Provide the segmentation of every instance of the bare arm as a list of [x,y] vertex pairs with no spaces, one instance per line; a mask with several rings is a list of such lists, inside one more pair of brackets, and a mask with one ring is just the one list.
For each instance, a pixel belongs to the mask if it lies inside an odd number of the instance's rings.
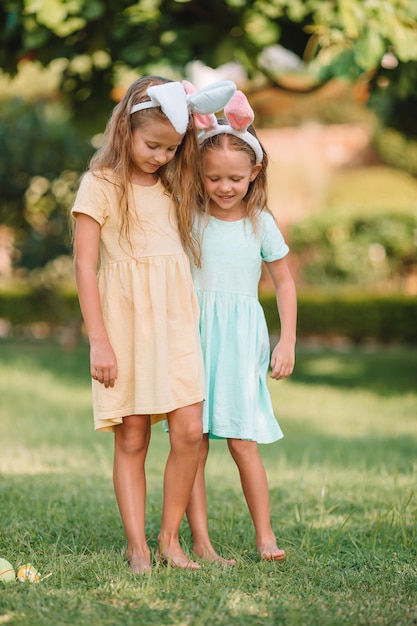
[[108,337],[103,319],[96,274],[99,254],[100,225],[91,217],[80,213],[77,218],[74,244],[75,266],[75,274],[81,310],[90,344],[90,372],[92,377],[102,383],[107,387],[114,387],[118,372],[116,358]]
[[291,375],[293,371],[295,363],[295,354],[296,332],[297,309],[296,288],[288,266],[286,258],[284,258],[267,264],[268,269],[274,283],[276,294],[277,304],[281,327],[280,339],[272,352],[271,361],[271,367],[272,369],[271,378],[278,380],[285,378]]

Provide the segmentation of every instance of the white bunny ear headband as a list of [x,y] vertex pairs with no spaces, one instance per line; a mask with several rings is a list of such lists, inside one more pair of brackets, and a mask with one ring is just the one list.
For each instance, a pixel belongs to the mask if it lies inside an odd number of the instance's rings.
[[136,104],[132,107],[130,114],[149,108],[160,107],[177,132],[181,134],[185,133],[188,126],[190,114],[193,114],[197,128],[202,128],[209,124],[209,114],[222,110],[236,91],[236,86],[234,82],[226,80],[215,83],[197,91],[195,87],[187,81],[175,81],[151,86],[146,90],[151,100]]
[[236,91],[224,108],[224,115],[228,123],[224,125],[219,125],[215,115],[206,116],[209,123],[204,126],[200,125],[203,130],[198,134],[198,140],[200,145],[207,139],[216,135],[225,134],[231,134],[245,142],[251,147],[255,154],[257,165],[263,162],[263,150],[261,145],[257,138],[247,130],[254,120],[254,113],[245,95],[240,91]]

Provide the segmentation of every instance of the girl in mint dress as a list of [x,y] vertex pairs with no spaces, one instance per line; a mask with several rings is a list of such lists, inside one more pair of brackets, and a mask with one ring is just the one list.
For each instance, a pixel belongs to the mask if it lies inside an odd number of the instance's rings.
[[[244,95],[237,91],[225,109],[225,120],[217,120],[212,116],[210,127],[200,133],[199,139],[203,163],[205,187],[209,198],[209,214],[197,216],[196,229],[202,241],[202,260],[201,268],[192,263],[192,275],[200,307],[200,330],[205,371],[206,395],[203,411],[203,443],[201,448],[199,468],[187,512],[194,543],[193,550],[200,558],[232,565],[234,561],[221,558],[214,549],[208,536],[204,469],[209,447],[209,439],[224,438],[238,467],[243,490],[254,525],[257,551],[261,559],[278,561],[285,557],[285,552],[277,547],[277,541],[271,526],[267,478],[257,445],[271,443],[284,436],[275,417],[266,381],[269,365],[272,379],[278,380],[288,377],[294,369],[296,329],[296,296],[295,287],[286,259],[289,249],[267,205],[267,187],[266,178],[267,156],[250,125],[253,120],[253,113]],[[274,283],[281,326],[281,336],[271,355],[268,331],[263,310],[258,299],[258,286],[264,260]]]

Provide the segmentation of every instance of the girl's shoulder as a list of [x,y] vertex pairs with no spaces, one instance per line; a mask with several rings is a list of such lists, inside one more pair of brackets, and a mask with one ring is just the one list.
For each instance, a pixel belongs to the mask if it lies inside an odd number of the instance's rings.
[[256,220],[256,225],[257,229],[261,234],[273,232],[282,235],[282,234],[275,217],[269,210],[263,210],[258,213]]
[[259,225],[270,225],[268,226],[274,225],[278,227],[274,216],[271,211],[267,209],[264,209],[257,212],[256,217],[257,220]]
[[259,216],[259,230],[261,242],[263,259],[268,262],[276,260],[286,256],[289,251],[289,248],[279,227],[273,214],[268,211],[262,211]]
[[120,185],[120,180],[113,170],[106,168],[107,169],[93,170],[89,170],[83,174],[82,180],[86,179],[88,184],[93,185],[104,186],[102,187],[111,186],[116,186]]
[[72,213],[86,213],[94,217],[99,223],[103,223],[109,216],[112,211],[112,207],[118,207],[119,203],[119,197],[117,179],[111,176],[112,172],[89,170],[82,175],[79,186],[72,209]]
[[120,183],[116,175],[110,170],[88,170],[82,175],[79,186],[78,195],[81,196],[99,197],[106,198],[110,201],[119,197],[120,189]]

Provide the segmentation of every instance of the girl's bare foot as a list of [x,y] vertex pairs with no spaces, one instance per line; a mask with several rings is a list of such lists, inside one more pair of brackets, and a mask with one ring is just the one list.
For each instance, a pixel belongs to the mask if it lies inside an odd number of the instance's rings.
[[278,548],[275,541],[271,541],[273,542],[268,542],[257,544],[257,549],[260,556],[261,560],[270,561],[282,561],[285,557],[285,551]]
[[200,559],[205,561],[209,563],[217,563],[223,566],[234,566],[237,562],[233,559],[226,559],[217,554],[212,545],[201,548],[194,545],[193,551]]
[[136,555],[129,558],[128,557],[128,561],[130,569],[133,574],[145,574],[151,572],[150,556],[150,552],[148,555]]
[[172,551],[166,550],[164,552],[160,549],[158,549],[155,555],[156,561],[164,565],[167,565],[173,568],[186,569],[196,570],[200,568],[199,564],[189,559],[181,549],[171,550]]

